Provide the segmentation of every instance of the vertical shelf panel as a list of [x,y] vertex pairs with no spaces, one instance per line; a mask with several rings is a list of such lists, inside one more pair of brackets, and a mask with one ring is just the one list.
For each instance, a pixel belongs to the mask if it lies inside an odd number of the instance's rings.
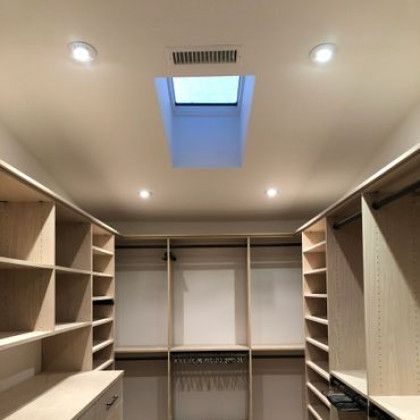
[[420,267],[420,199],[418,195],[409,195],[378,210],[372,210],[369,197],[364,197],[362,205],[363,219],[364,263],[367,322],[367,360],[369,384],[369,395],[420,395],[420,283],[419,279]]

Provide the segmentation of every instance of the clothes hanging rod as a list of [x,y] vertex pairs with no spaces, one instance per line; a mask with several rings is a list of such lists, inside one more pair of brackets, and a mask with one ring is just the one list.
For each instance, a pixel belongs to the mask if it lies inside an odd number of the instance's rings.
[[412,184],[409,185],[397,192],[389,195],[379,200],[373,201],[372,206],[373,209],[378,210],[383,207],[415,191],[420,188],[420,179]]
[[353,214],[339,221],[334,223],[333,226],[334,229],[337,230],[344,226],[353,222],[359,219],[362,215],[361,211],[358,212]]
[[[170,246],[170,249],[177,249],[210,248],[247,248],[247,244],[192,244],[188,245],[176,245]],[[167,245],[116,245],[116,249],[167,249]],[[301,247],[301,243],[265,243],[260,244],[252,244],[250,248],[257,247]]]

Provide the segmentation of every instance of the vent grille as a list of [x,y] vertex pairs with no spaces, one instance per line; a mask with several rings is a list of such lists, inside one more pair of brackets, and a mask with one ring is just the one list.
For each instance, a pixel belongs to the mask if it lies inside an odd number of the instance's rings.
[[172,51],[172,60],[174,65],[181,65],[204,64],[224,64],[228,63],[230,64],[234,64],[238,62],[238,49],[221,49],[219,50],[208,50]]

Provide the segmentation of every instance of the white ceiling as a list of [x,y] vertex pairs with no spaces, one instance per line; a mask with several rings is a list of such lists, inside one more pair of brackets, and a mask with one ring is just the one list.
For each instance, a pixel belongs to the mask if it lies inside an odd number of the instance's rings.
[[[345,2],[334,0],[162,0],[146,1],[76,0],[68,1],[46,0],[0,0],[0,120],[42,163],[80,206],[103,218],[117,220],[131,219],[290,218],[304,217],[329,204],[352,185],[389,134],[420,98],[420,2],[415,0],[353,0]],[[172,168],[154,88],[154,77],[174,74],[167,64],[166,47],[192,45],[238,44],[244,46],[241,66],[209,66],[180,69],[177,74],[254,74],[256,78],[253,108],[243,168],[237,169],[196,170]],[[98,49],[97,61],[88,67],[71,62],[66,44],[73,40],[86,40]],[[309,62],[308,51],[322,41],[335,42],[338,47],[336,61],[321,69]],[[270,185],[278,186],[283,192],[276,200],[267,200],[263,190]],[[152,189],[154,198],[147,202],[138,200],[138,190],[144,187]]]

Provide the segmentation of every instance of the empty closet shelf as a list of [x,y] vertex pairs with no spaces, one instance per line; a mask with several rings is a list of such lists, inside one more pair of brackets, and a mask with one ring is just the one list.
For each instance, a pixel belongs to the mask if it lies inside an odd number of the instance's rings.
[[366,371],[362,370],[353,370],[339,371],[335,370],[330,373],[354,391],[360,394],[365,397],[367,397],[367,375]]
[[326,269],[327,270],[324,266],[324,268],[319,268],[306,271],[303,274],[306,276],[318,274],[326,273]]
[[82,269],[59,266],[55,266],[56,272],[64,274],[75,274],[90,275],[91,273],[91,271]]
[[314,417],[318,420],[329,420],[330,416],[329,411],[326,407],[321,404],[308,404],[308,409]]
[[16,269],[14,270],[31,268],[36,269],[48,269],[50,270],[54,268],[54,266],[46,264],[42,264],[36,263],[29,261],[17,259],[5,257],[0,257],[0,269]]
[[307,337],[306,340],[308,342],[322,350],[329,352],[328,339],[324,337]]
[[114,276],[114,275],[110,273],[105,273],[96,271],[92,271],[94,272],[92,273],[94,277],[98,277],[113,278]]
[[119,346],[115,347],[115,353],[122,354],[146,354],[163,353],[167,353],[169,349],[168,348],[167,346]]
[[392,417],[397,420],[418,420],[420,411],[420,395],[407,395],[405,396],[369,396],[370,400],[376,405]]
[[327,299],[327,294],[317,293],[313,293],[315,294],[305,294],[304,296],[305,298],[322,299]]
[[307,382],[306,384],[307,386],[319,399],[327,408],[330,408],[331,404],[328,399],[323,393],[320,389],[310,382]]
[[113,340],[111,339],[107,339],[109,340],[97,340],[93,342],[92,352],[95,353],[104,348],[108,346],[113,344]]
[[111,251],[110,251],[98,246],[92,246],[93,255],[114,256],[113,255],[115,254]]
[[114,359],[110,359],[106,361],[105,361],[101,364],[95,367],[94,370],[98,371],[100,370],[104,370],[106,369],[114,363]]
[[82,322],[77,322],[57,323],[55,327],[53,334],[63,333],[67,331],[70,331],[81,328],[86,327],[91,325],[91,321],[80,321]]
[[328,325],[328,320],[326,315],[306,315],[305,318],[307,320],[315,322],[320,324],[327,325]]
[[102,318],[93,320],[92,325],[94,327],[105,324],[112,322],[113,322],[113,318],[112,317],[108,317],[106,318]]
[[51,332],[45,331],[8,331],[4,332],[0,332],[0,351],[19,344],[23,344],[38,340],[45,337],[49,336]]
[[226,345],[220,344],[211,344],[207,345],[183,345],[171,347],[170,350],[172,352],[192,352],[203,351],[201,352],[210,351],[245,351],[249,350],[249,347],[245,345],[227,344]]
[[251,349],[254,354],[280,354],[278,355],[284,354],[303,355],[305,347],[304,344],[281,344],[277,345],[273,344],[252,344]]
[[307,360],[306,362],[307,366],[313,370],[325,379],[329,381],[330,379],[328,364],[328,362],[322,361],[313,361]]
[[303,250],[304,255],[305,254],[314,253],[321,253],[326,251],[326,242],[325,240],[310,246]]
[[92,299],[93,302],[97,302],[112,301],[113,303],[114,297],[112,296],[93,296]]

